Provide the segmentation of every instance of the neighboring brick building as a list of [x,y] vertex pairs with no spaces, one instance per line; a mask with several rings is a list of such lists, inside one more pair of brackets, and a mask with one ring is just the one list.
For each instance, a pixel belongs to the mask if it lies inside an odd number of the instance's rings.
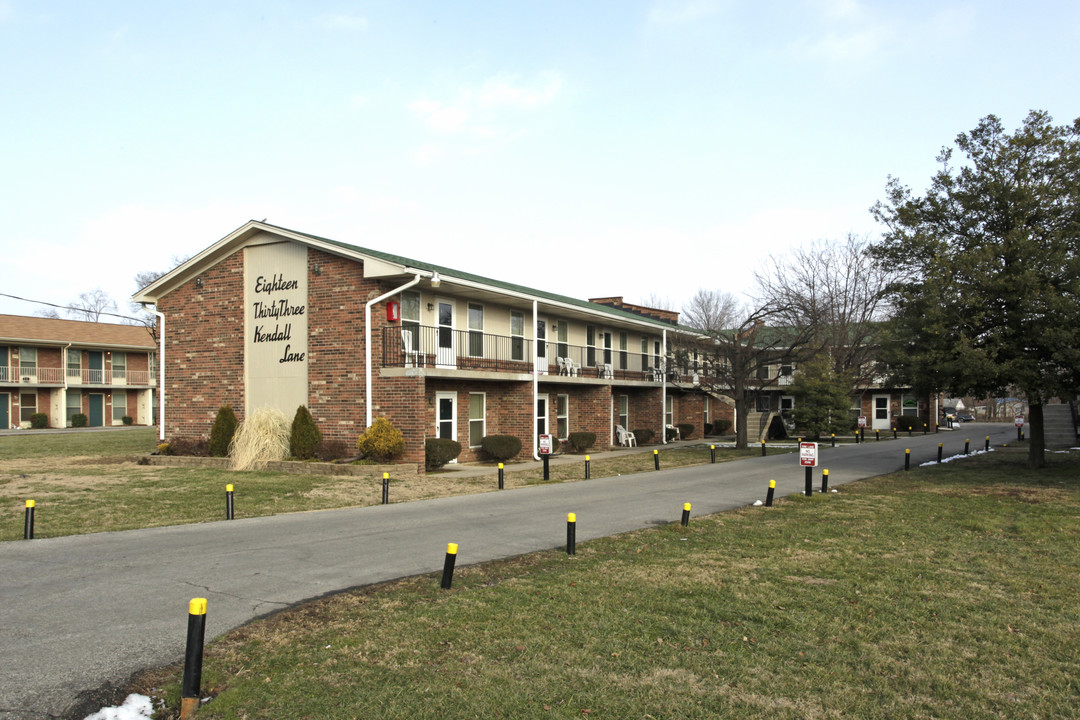
[[308,407],[325,438],[352,443],[374,417],[385,416],[406,436],[406,461],[422,463],[425,437],[450,437],[462,443],[461,460],[477,459],[481,436],[513,434],[522,440],[524,456],[534,451],[539,433],[565,438],[573,431],[596,432],[598,450],[616,443],[615,427],[652,430],[662,439],[665,424],[692,423],[699,438],[705,421],[731,418],[730,406],[697,390],[666,383],[663,369],[667,332],[677,328],[677,314],[623,305],[620,298],[605,298],[592,303],[251,221],[136,294],[135,301],[154,304],[165,317],[165,437],[207,438],[219,406],[230,403],[240,417],[260,406],[277,407],[291,418],[300,404]]
[[30,427],[31,415],[45,413],[49,428],[71,427],[74,414],[86,415],[90,426],[122,425],[124,416],[130,417],[135,425],[154,424],[154,392],[157,382],[155,342],[150,329],[140,326],[8,315],[0,315],[0,428]]

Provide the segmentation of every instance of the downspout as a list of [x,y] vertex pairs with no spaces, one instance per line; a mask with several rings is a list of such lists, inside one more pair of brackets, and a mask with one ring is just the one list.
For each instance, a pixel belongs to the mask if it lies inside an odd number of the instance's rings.
[[[64,409],[64,415],[66,418],[67,398],[69,389],[67,367],[68,357],[68,353],[73,343],[69,342],[65,347],[61,358],[63,369]],[[66,427],[66,419],[64,425],[60,427]]]
[[666,407],[666,400],[667,394],[666,389],[668,373],[667,340],[667,331],[666,328],[662,331],[662,365],[663,369],[662,374],[662,402],[661,406],[662,424],[662,444],[667,444]]
[[421,279],[421,274],[416,274],[413,280],[365,303],[365,371],[366,427],[370,427],[372,423],[372,383],[371,348],[371,307],[375,304],[418,284]]
[[537,461],[541,460],[538,451],[538,378],[539,374],[538,361],[539,344],[540,340],[538,336],[538,304],[534,298],[532,305],[533,333],[534,338],[533,369],[533,409],[532,413],[533,429],[533,458]]

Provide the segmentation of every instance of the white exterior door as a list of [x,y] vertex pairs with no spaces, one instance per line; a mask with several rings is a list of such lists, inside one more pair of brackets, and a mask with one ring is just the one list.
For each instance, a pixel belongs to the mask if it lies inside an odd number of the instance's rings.
[[457,394],[453,392],[436,392],[436,438],[457,440]]
[[546,339],[547,331],[547,322],[545,318],[537,318],[535,331],[536,335],[536,368],[539,373],[544,374],[548,374],[549,358],[549,347]]
[[537,436],[545,434],[550,434],[548,414],[548,394],[539,394],[536,401],[537,429]]
[[456,358],[455,307],[453,301],[443,298],[437,298],[436,305],[436,317],[437,327],[436,368],[456,368]]
[[886,394],[884,395],[873,395],[873,413],[871,429],[878,430],[887,430],[891,429],[890,405],[890,396]]

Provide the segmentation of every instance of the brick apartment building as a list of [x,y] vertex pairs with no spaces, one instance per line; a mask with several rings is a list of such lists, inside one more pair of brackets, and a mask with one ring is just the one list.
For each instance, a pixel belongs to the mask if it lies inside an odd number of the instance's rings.
[[730,405],[689,385],[669,382],[665,367],[667,333],[677,329],[678,314],[626,304],[619,298],[579,300],[270,225],[252,220],[137,293],[134,300],[153,305],[164,315],[164,437],[206,438],[220,406],[230,403],[240,417],[262,406],[276,407],[291,418],[300,404],[308,407],[325,438],[352,443],[375,417],[385,416],[405,435],[408,462],[423,462],[425,438],[446,436],[462,443],[461,461],[476,460],[482,436],[507,433],[523,440],[522,456],[534,454],[540,433],[564,438],[576,431],[596,432],[598,450],[617,443],[616,427],[651,430],[662,440],[666,425],[693,423],[700,438],[704,423],[732,417]]
[[123,417],[130,417],[135,425],[154,424],[154,391],[157,384],[155,341],[150,330],[142,326],[6,315],[0,315],[0,428],[29,428],[34,414],[46,414],[48,428],[71,427],[74,414],[86,415],[90,426],[123,425]]

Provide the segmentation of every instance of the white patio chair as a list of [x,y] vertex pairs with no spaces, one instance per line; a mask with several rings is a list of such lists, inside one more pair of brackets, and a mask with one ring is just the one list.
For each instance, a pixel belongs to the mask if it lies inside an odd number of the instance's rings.
[[413,330],[401,329],[402,345],[402,349],[406,367],[420,367],[420,353],[418,349],[415,349],[413,341]]
[[667,430],[674,432],[674,440],[681,440],[681,434],[678,428],[674,425],[668,424],[666,426]]
[[581,365],[577,362],[570,358],[565,358],[568,368],[570,376],[581,376]]
[[568,365],[566,358],[556,356],[556,362],[559,368],[558,373],[560,375],[571,375],[571,369]]
[[632,432],[628,431],[620,425],[616,425],[616,435],[620,446],[626,447],[637,446],[636,438]]

